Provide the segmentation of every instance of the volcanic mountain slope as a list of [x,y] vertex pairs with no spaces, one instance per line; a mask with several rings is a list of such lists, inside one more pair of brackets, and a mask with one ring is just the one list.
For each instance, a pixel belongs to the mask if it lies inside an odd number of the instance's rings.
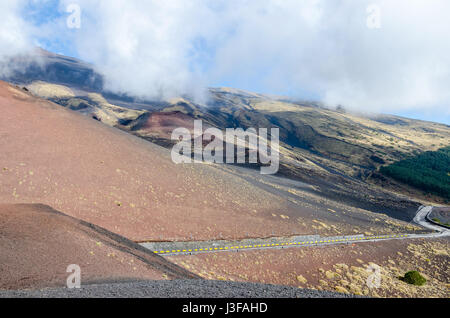
[[[33,69],[17,75],[10,80],[25,86],[30,93],[47,99],[100,121],[170,149],[174,142],[169,135],[175,127],[192,128],[194,119],[202,119],[205,125],[224,129],[230,127],[280,128],[281,144],[280,151],[281,157],[280,174],[311,185],[306,194],[303,188],[284,189],[297,207],[300,202],[312,206],[328,201],[332,210],[338,203],[353,209],[387,214],[402,220],[410,221],[419,205],[406,198],[395,196],[379,187],[368,184],[374,181],[383,187],[398,189],[398,185],[378,175],[376,170],[380,165],[400,159],[409,154],[427,150],[434,150],[450,142],[450,131],[449,126],[390,116],[367,117],[347,113],[341,109],[337,111],[329,110],[316,103],[291,101],[284,98],[257,94],[234,89],[210,89],[210,99],[206,105],[198,104],[188,98],[177,98],[167,101],[139,101],[129,97],[113,95],[92,84],[92,67],[78,60],[43,52],[41,56],[47,66],[39,73]],[[46,69],[51,70],[52,78],[48,78]],[[287,215],[272,212],[268,215]],[[244,181],[254,183],[254,178]],[[278,184],[275,191],[280,196]],[[296,209],[289,206],[288,211]],[[74,79],[70,82],[71,72]]]
[[[320,196],[320,192],[304,184],[279,184],[262,180],[257,176],[251,176],[211,165],[174,164],[168,150],[42,99],[35,98],[27,92],[4,83],[0,83],[0,150],[0,203],[41,203],[49,205],[69,215],[99,226],[135,241],[234,239],[246,237],[266,237],[274,235],[312,234],[333,235],[359,232],[376,233],[405,232],[410,226],[382,215],[331,201]],[[416,209],[414,203],[406,203],[412,211]]]
[[[222,129],[233,127],[279,128],[281,140],[281,163],[280,174],[322,187],[330,198],[335,199],[343,196],[363,208],[375,209],[361,203],[365,201],[376,201],[382,205],[379,198],[371,194],[373,190],[365,191],[367,183],[374,184],[421,198],[421,193],[377,173],[379,167],[424,151],[435,150],[450,145],[450,126],[387,115],[366,115],[347,112],[341,107],[336,110],[329,109],[318,103],[253,93],[229,88],[209,88],[209,100],[204,104],[199,104],[187,97],[161,101],[147,101],[112,94],[103,90],[101,76],[95,73],[93,67],[80,61],[40,50],[39,59],[44,66],[33,66],[23,72],[11,76],[8,80],[25,86],[34,94],[48,99],[110,125],[119,128],[162,146],[170,148],[174,143],[170,138],[170,133],[177,125],[188,128],[192,127],[194,119],[202,119],[205,125]],[[338,189],[334,189],[333,185],[338,185]],[[364,192],[363,197],[357,194]]]
[[309,234],[336,235],[340,234],[404,232],[413,229],[410,225],[393,220],[385,215],[391,213],[407,214],[416,212],[417,204],[382,192],[375,194],[384,200],[382,204],[374,204],[377,214],[361,207],[330,199],[322,194],[323,189],[294,181],[262,178],[256,171],[246,169],[239,171],[227,166],[203,165],[177,165],[173,163],[168,150],[44,100],[36,98],[25,91],[2,83],[0,87],[0,104],[2,115],[0,119],[1,149],[0,158],[3,166],[0,171],[0,202],[11,203],[44,203],[70,215],[100,226],[136,241],[231,239]]
[[[7,78],[8,81],[26,85],[41,97],[60,99],[58,103],[71,107],[77,107],[77,100],[71,101],[72,97],[85,97],[93,107],[107,108],[113,105],[122,106],[115,109],[115,114],[122,114],[133,109],[170,112],[181,112],[193,118],[200,118],[214,126],[221,128],[230,127],[265,127],[279,127],[281,138],[288,148],[295,148],[297,154],[330,159],[325,162],[338,170],[350,175],[358,174],[364,168],[370,170],[384,163],[398,160],[406,155],[427,150],[434,150],[450,144],[450,127],[445,125],[388,115],[369,115],[348,113],[341,106],[335,111],[315,102],[294,100],[284,97],[259,94],[231,88],[209,88],[209,98],[205,104],[199,104],[187,97],[174,98],[167,101],[151,101],[139,100],[126,96],[119,96],[103,90],[103,81],[100,75],[96,73],[94,67],[76,59],[55,54],[39,49],[35,58],[40,63],[35,63]],[[48,85],[46,94],[40,94],[39,87],[47,83],[60,84],[73,90],[73,94],[63,94],[60,87]],[[131,111],[129,120],[117,123],[131,126],[135,130],[136,123],[130,123],[139,116]],[[92,98],[90,93],[102,94],[109,102],[101,98]],[[41,81],[39,86],[32,83],[37,81]],[[297,153],[300,149],[307,152]]]
[[[24,266],[11,250],[15,240],[20,243],[20,255],[29,253],[31,265],[40,256],[31,251],[41,232],[30,221],[50,224],[44,245],[36,245],[39,252],[46,245],[58,247],[54,263],[46,263],[55,273],[65,272],[66,263],[73,260],[65,251],[76,245],[77,261],[89,267],[91,280],[114,278],[159,278],[191,275],[166,262],[161,271],[160,258],[151,258],[148,263],[131,248],[123,252],[121,243],[114,246],[133,264],[118,264],[107,255],[117,250],[102,251],[113,234],[102,237],[107,230],[134,241],[206,240],[317,234],[327,236],[355,234],[379,234],[402,233],[422,230],[410,223],[420,203],[367,182],[380,165],[400,159],[408,154],[443,147],[450,142],[449,126],[389,116],[368,117],[327,109],[318,104],[290,100],[231,89],[211,89],[209,105],[200,105],[186,97],[161,102],[137,101],[128,97],[111,95],[92,83],[91,67],[72,59],[49,54],[50,74],[35,69],[12,80],[21,87],[0,82],[0,204],[46,204],[74,218],[39,212],[50,208],[5,205],[2,229],[9,227],[8,236],[1,244],[7,247],[8,269],[16,276],[3,284],[12,288],[27,286],[27,278],[22,285],[12,284],[33,270],[26,268],[17,274],[9,268],[16,266],[20,270]],[[304,250],[254,251],[241,256],[226,254],[182,256],[168,259],[205,278],[268,282],[319,288],[326,273],[337,265],[342,272],[339,281],[326,282],[324,289],[352,290],[356,282],[362,284],[364,278],[339,267],[346,253],[353,253],[353,247],[329,247],[329,256],[310,248],[305,259]],[[281,128],[281,167],[279,176],[261,176],[258,170],[231,165],[189,164],[177,165],[173,163],[169,150],[173,142],[169,134],[176,127],[192,128],[194,119],[203,119],[204,124],[221,129],[230,127]],[[440,241],[411,248],[418,262],[406,262],[400,271],[391,270],[390,275],[417,265],[429,271],[438,266],[434,294],[442,295],[442,269],[448,261],[448,241]],[[379,256],[379,245],[360,245],[356,251],[365,262],[382,261],[385,266],[402,260],[391,256],[411,247],[406,242],[395,245],[385,242],[386,252]],[[446,252],[430,256],[432,264],[421,256],[428,247]],[[100,275],[100,264],[116,264],[107,275]],[[326,272],[312,273],[310,268],[319,268],[321,261]],[[249,269],[256,267],[260,277],[251,277]],[[347,265],[358,267],[355,253]],[[23,216],[11,222],[12,212]],[[92,265],[89,258],[95,256],[98,265]],[[135,263],[139,275],[131,275]],[[68,245],[56,244],[61,237]],[[80,241],[73,239],[81,231]],[[26,241],[16,237],[30,237]],[[105,229],[98,232],[97,225]]]
[[31,54],[12,58],[7,62],[10,70],[7,75],[3,74],[2,80],[9,79],[7,81],[24,83],[29,84],[37,79],[48,82],[57,83],[74,87],[88,89],[101,90],[103,86],[103,80],[101,76],[94,71],[93,66],[77,59],[52,53],[37,47]]
[[69,217],[45,205],[33,204],[25,204],[9,205],[0,204],[0,274],[0,290],[11,289],[43,288],[47,287],[66,286],[66,280],[70,273],[66,272],[68,265],[75,264],[80,266],[81,272],[82,284],[136,280],[190,279],[198,277],[175,265],[132,242],[120,236],[91,224]]

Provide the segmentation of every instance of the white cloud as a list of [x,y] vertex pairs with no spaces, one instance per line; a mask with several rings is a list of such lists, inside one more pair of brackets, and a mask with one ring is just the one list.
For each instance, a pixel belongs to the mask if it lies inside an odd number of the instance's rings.
[[[81,30],[65,30],[61,20],[55,21],[53,34],[50,23],[42,30],[47,37],[53,36],[61,41],[73,41],[81,58],[94,63],[105,76],[108,89],[143,97],[169,97],[182,94],[201,95],[201,88],[212,83],[230,82],[241,88],[255,88],[263,92],[289,91],[301,97],[306,92],[320,97],[330,105],[340,104],[363,111],[399,112],[429,110],[449,115],[450,91],[447,86],[450,82],[450,21],[447,17],[450,11],[450,2],[445,0],[191,0],[60,0],[62,12],[69,3],[79,3],[82,10]],[[369,29],[366,24],[367,6],[377,4],[381,10],[381,29]],[[17,9],[16,1],[7,2],[6,11],[1,11],[2,17]],[[12,22],[0,22],[3,26],[23,22],[14,18]]]
[[[96,65],[99,71],[105,75],[107,88],[117,92],[122,92],[144,97],[158,97],[167,98],[186,93],[193,95],[199,95],[202,87],[207,85],[202,74],[196,71],[197,66],[191,62],[196,59],[194,45],[196,40],[208,34],[215,27],[210,25],[212,16],[202,0],[187,1],[138,1],[118,0],[113,2],[109,1],[97,1],[87,0],[78,2],[83,10],[82,25],[75,39],[80,56]],[[72,1],[65,1],[66,5]]]
[[18,68],[20,66],[9,63],[10,59],[14,57],[21,56],[28,53],[31,48],[29,36],[29,28],[26,22],[21,17],[20,11],[24,3],[22,0],[5,0],[0,2],[0,76],[6,76],[10,74],[10,72]]
[[[450,98],[450,92],[447,88],[450,81],[450,24],[448,17],[450,2],[443,0],[409,0],[357,1],[257,1],[268,5],[266,13],[258,13],[256,6],[243,8],[240,14],[243,22],[239,24],[239,32],[218,50],[216,76],[238,74],[249,82],[266,80],[266,89],[289,87],[293,90],[313,92],[323,97],[325,102],[332,105],[340,104],[363,111],[397,111],[435,107],[448,113]],[[378,4],[381,10],[381,29],[367,29],[367,7],[373,3]]]

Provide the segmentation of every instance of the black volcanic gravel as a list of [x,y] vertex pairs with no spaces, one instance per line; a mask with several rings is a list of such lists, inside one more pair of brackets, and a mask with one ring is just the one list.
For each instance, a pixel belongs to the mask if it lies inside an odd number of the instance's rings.
[[340,298],[355,297],[357,296],[330,292],[296,288],[292,287],[249,283],[226,282],[222,281],[197,280],[152,281],[142,281],[118,283],[85,285],[78,289],[69,289],[65,288],[34,290],[8,291],[0,291],[0,298]]

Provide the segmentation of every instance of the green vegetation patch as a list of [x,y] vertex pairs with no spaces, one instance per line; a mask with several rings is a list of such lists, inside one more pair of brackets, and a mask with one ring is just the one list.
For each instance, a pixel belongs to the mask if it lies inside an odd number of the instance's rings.
[[425,284],[426,282],[426,280],[419,272],[415,271],[409,271],[402,277],[400,279],[405,282],[412,285],[421,286]]
[[432,222],[433,221],[437,223],[445,226],[450,227],[450,224],[448,223],[442,223],[442,221],[438,218],[432,218]]
[[439,151],[428,151],[410,158],[396,162],[388,166],[381,167],[380,172],[385,175],[419,189],[427,193],[437,195],[449,200],[450,200],[450,147],[446,147],[438,150]]
[[432,218],[433,221],[437,223],[441,223],[440,219],[436,218]]

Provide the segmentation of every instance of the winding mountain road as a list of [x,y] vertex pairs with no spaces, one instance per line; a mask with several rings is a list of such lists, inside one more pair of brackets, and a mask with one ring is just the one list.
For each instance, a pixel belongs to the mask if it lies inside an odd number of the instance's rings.
[[427,217],[431,212],[433,208],[432,206],[422,206],[418,211],[414,219],[414,222],[424,227],[437,232],[437,233],[428,234],[424,237],[438,237],[449,236],[450,234],[450,230],[446,228],[432,223],[427,220]]
[[421,206],[418,211],[413,221],[418,224],[435,232],[424,234],[395,234],[370,236],[358,235],[330,237],[321,237],[317,235],[255,239],[249,239],[238,241],[228,241],[176,242],[157,242],[141,243],[142,246],[151,250],[156,254],[161,255],[180,255],[231,251],[238,252],[242,250],[257,249],[278,249],[307,246],[318,246],[344,244],[355,244],[363,242],[374,242],[390,240],[426,238],[440,238],[450,236],[450,230],[431,223],[427,221],[427,217],[434,207],[431,206]]

